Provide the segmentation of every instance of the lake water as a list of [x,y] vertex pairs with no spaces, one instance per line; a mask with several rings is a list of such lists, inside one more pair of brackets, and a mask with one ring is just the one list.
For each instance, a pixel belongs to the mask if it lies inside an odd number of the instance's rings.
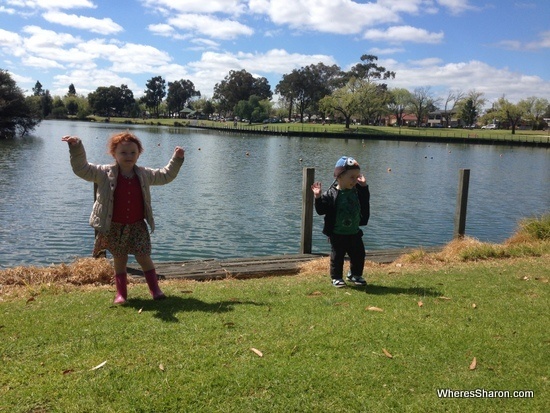
[[[130,129],[141,138],[145,148],[138,164],[151,167],[162,167],[167,163],[176,145],[186,147],[186,160],[176,180],[167,185],[152,188],[153,206],[157,227],[152,236],[154,261],[175,261],[192,259],[246,257],[299,252],[300,242],[303,167],[313,167],[325,190],[330,185],[335,162],[341,155],[351,155],[357,159],[367,177],[371,193],[371,220],[365,230],[364,240],[367,250],[413,246],[443,245],[452,239],[459,173],[460,168],[471,169],[466,233],[483,241],[501,242],[513,234],[520,219],[550,211],[550,150],[537,148],[423,143],[244,135],[150,126],[129,125]],[[60,138],[67,134],[79,136],[83,140],[90,163],[110,163],[112,159],[106,153],[106,141],[112,133],[122,130],[127,126],[78,122],[44,121],[31,137],[0,143],[0,268],[21,265],[43,265],[71,261],[77,257],[90,255],[93,244],[94,232],[87,224],[93,201],[93,185],[75,176],[70,168],[68,146]],[[314,214],[313,253],[329,252],[329,245],[321,232],[323,218]]]

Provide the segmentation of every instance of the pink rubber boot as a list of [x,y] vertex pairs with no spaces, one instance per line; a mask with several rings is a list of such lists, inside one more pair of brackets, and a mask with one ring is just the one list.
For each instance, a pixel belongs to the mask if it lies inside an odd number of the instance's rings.
[[145,278],[149,288],[151,294],[154,300],[159,300],[167,298],[160,289],[158,285],[158,279],[155,268],[144,272]]
[[117,293],[113,302],[113,304],[125,304],[127,299],[127,273],[122,273],[120,274],[115,274],[115,282]]

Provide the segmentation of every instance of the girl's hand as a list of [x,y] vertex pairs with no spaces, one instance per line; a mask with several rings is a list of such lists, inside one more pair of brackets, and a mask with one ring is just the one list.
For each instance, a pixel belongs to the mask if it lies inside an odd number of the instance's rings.
[[80,140],[76,137],[71,136],[67,135],[61,138],[63,139],[60,139],[64,142],[68,142],[67,143],[72,146],[76,145],[79,141]]
[[178,146],[175,149],[175,153],[176,157],[183,159],[185,154],[185,149]]
[[365,176],[361,174],[361,176],[360,174],[357,180],[357,183],[362,186],[366,186],[367,182]]
[[313,192],[315,198],[317,198],[321,196],[322,188],[321,182],[316,182],[311,185],[311,188]]

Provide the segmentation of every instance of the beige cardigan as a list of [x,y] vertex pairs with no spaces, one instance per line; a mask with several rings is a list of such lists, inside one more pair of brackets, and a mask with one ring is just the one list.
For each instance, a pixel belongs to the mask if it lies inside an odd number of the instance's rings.
[[[69,145],[71,166],[76,175],[83,179],[97,184],[96,199],[93,206],[89,221],[90,226],[101,232],[108,232],[113,214],[114,194],[116,187],[119,169],[117,164],[103,165],[96,165],[88,163],[84,147],[80,139],[76,145]],[[134,171],[139,179],[144,201],[145,218],[153,233],[155,227],[151,202],[150,185],[164,185],[175,179],[185,159],[173,155],[168,164],[163,169],[157,169],[135,166]]]

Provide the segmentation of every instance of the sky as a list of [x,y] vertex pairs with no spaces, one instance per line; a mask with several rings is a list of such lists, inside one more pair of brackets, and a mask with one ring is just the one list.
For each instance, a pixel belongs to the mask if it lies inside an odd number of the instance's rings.
[[273,92],[283,76],[293,70],[321,62],[348,70],[366,54],[378,56],[378,64],[397,73],[394,79],[386,82],[390,88],[428,88],[434,96],[444,99],[452,92],[481,92],[488,106],[502,96],[514,103],[531,96],[550,99],[550,12],[548,0],[282,0],[0,0],[0,69],[7,70],[26,94],[30,94],[37,81],[54,96],[66,96],[70,84],[74,84],[77,93],[86,96],[98,87],[127,85],[137,98],[143,95],[147,80],[159,75],[168,82],[190,79],[203,97],[212,98],[214,86],[226,78],[230,70],[242,70],[267,79]]

